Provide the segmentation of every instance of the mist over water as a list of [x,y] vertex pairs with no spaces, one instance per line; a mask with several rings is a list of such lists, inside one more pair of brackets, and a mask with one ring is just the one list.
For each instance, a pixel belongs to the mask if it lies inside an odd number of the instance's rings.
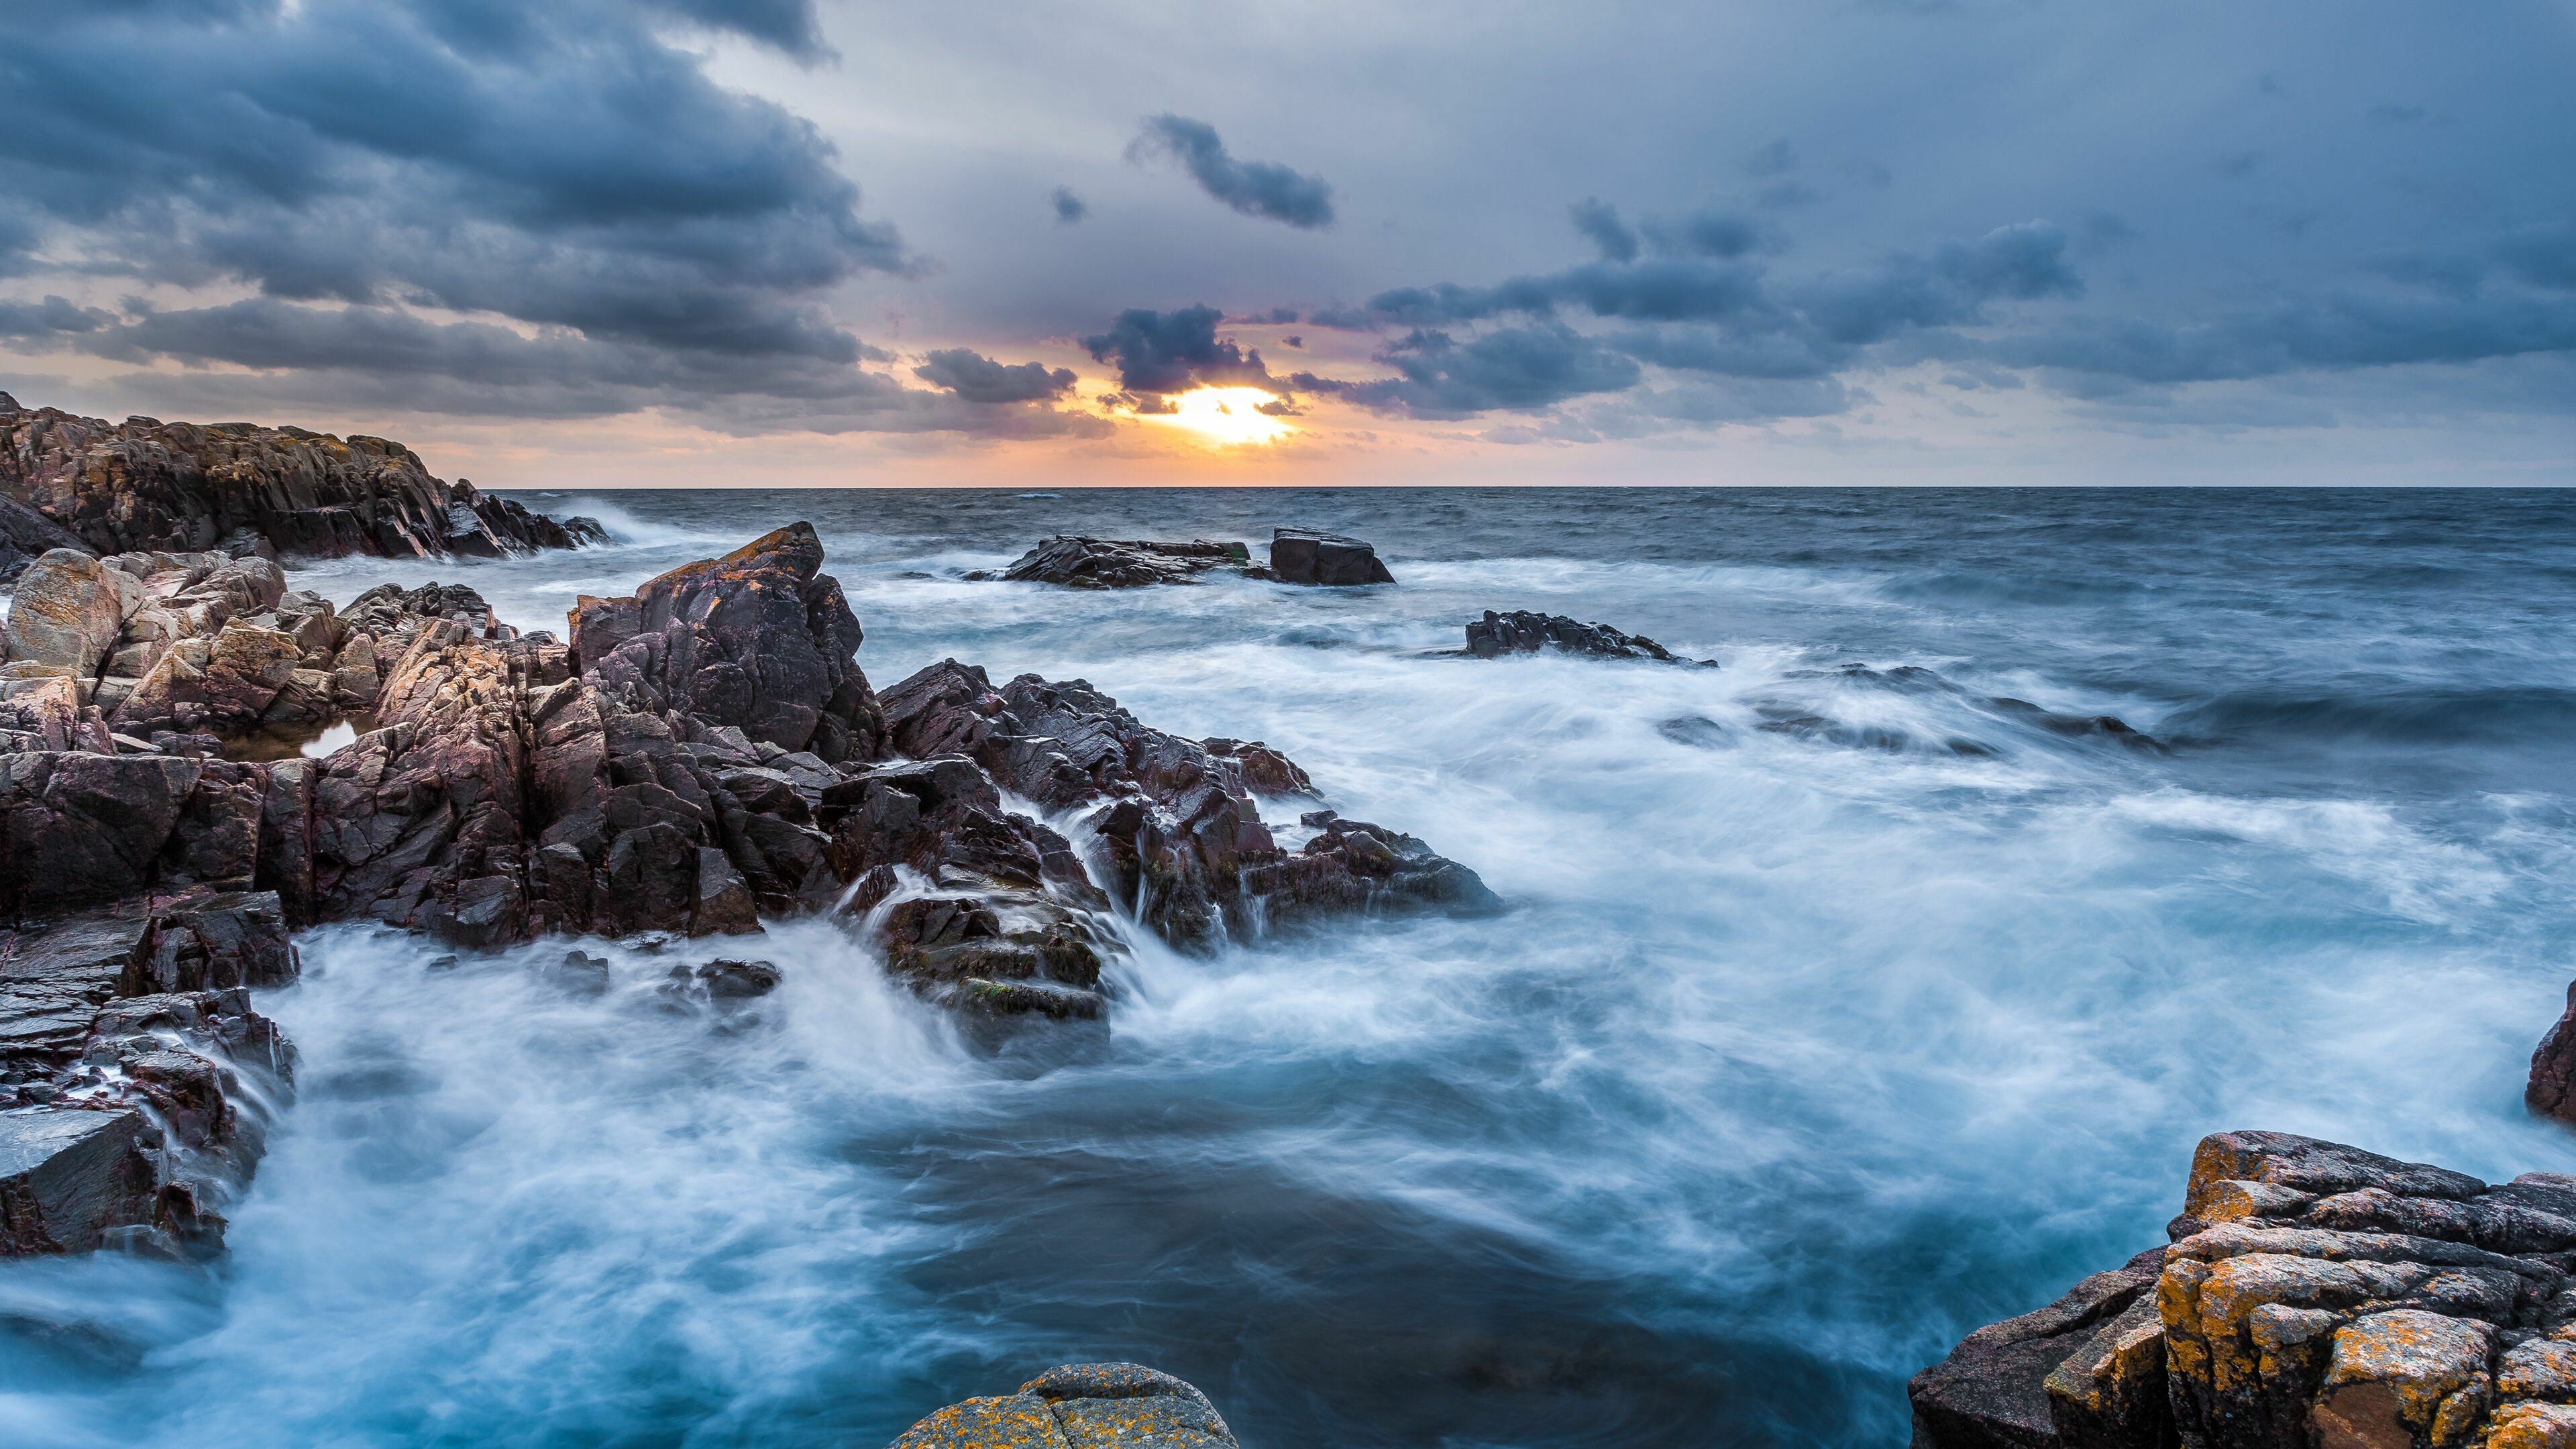
[[[443,948],[366,927],[308,935],[305,982],[263,998],[302,1051],[301,1090],[211,1269],[102,1258],[0,1265],[0,1440],[23,1445],[875,1445],[930,1409],[1072,1360],[1138,1359],[1199,1383],[1249,1446],[1901,1444],[1904,1380],[1963,1334],[2159,1240],[2197,1137],[2230,1126],[2304,1131],[2490,1176],[2576,1169],[2576,1139],[2524,1117],[2520,1080],[2576,962],[2576,495],[2538,492],[1206,492],[633,494],[527,500],[608,519],[616,546],[509,563],[337,561],[291,577],[340,601],[381,580],[470,582],[522,628],[798,517],[815,523],[869,636],[860,660],[880,688],[941,657],[1089,680],[1162,729],[1268,740],[1305,765],[1337,810],[1418,833],[1516,905],[1493,921],[1369,923],[1187,959],[1145,942],[1121,965],[1109,1041],[1047,1061],[979,1056],[834,929],[791,923],[759,942],[614,949],[606,995],[565,995],[530,970],[561,942],[427,969]],[[1336,528],[1376,540],[1399,585],[1329,592],[1238,580],[1107,595],[961,580],[1055,532],[1263,540],[1274,523]],[[1723,667],[1435,657],[1480,609],[1533,608],[1607,622]],[[675,1006],[656,990],[668,969],[748,945],[786,970],[781,992],[730,1014]],[[2117,715],[2171,753],[2045,728],[2006,697],[2064,716]]]

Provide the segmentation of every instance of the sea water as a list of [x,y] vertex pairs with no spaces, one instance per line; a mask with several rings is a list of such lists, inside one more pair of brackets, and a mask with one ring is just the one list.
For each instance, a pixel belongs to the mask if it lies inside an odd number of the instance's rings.
[[[613,546],[502,562],[339,560],[291,577],[342,601],[377,581],[469,583],[521,628],[798,518],[814,522],[868,635],[859,659],[880,688],[941,657],[1092,682],[1164,730],[1267,740],[1305,765],[1334,809],[1410,831],[1478,871],[1513,907],[1492,920],[1362,921],[1189,958],[1142,940],[1116,967],[1109,1045],[1060,1057],[980,1054],[835,929],[789,922],[750,947],[786,972],[778,993],[730,1014],[673,1006],[657,985],[715,947],[610,948],[611,989],[569,996],[533,969],[562,943],[429,966],[444,948],[366,926],[307,934],[304,981],[262,998],[302,1051],[300,1089],[213,1265],[109,1257],[0,1264],[0,1440],[22,1446],[881,1445],[924,1412],[1072,1360],[1140,1360],[1199,1383],[1254,1448],[1902,1443],[1905,1380],[1962,1335],[2161,1240],[2198,1137],[2237,1126],[2306,1132],[2490,1176],[2576,1169],[2576,1137],[2525,1116],[2520,1079],[2576,967],[2576,494],[2544,492],[991,490],[528,495],[536,507],[604,515]],[[1191,587],[1100,593],[964,579],[1055,533],[1263,541],[1280,524],[1374,539],[1397,584],[1314,591],[1221,575]],[[1457,656],[1463,622],[1492,607],[1605,621],[1721,667]],[[2003,697],[2073,720],[2112,715],[2165,747],[2045,728]]]

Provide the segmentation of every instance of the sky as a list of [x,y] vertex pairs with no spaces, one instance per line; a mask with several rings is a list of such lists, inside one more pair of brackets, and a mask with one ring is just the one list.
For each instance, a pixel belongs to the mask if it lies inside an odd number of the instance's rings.
[[0,9],[0,389],[91,415],[281,422],[406,440],[439,472],[498,486],[1285,484],[2536,484],[2576,479],[2576,3],[2340,0],[2122,5],[2056,0],[1744,0],[1682,4],[863,5],[833,0],[94,0]]

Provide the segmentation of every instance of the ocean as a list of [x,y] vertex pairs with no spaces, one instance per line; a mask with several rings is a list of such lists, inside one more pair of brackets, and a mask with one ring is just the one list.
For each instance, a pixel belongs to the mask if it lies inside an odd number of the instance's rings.
[[[556,994],[527,969],[562,943],[425,969],[444,948],[370,927],[303,937],[304,981],[262,999],[302,1051],[300,1087],[212,1265],[102,1257],[0,1264],[0,1439],[17,1446],[880,1446],[929,1410],[1075,1360],[1138,1360],[1198,1383],[1251,1448],[1902,1444],[1905,1380],[1965,1334],[2160,1241],[2200,1135],[2245,1126],[2308,1133],[2496,1178],[2576,1168],[2576,1136],[2525,1115],[2522,1076],[2576,966],[2576,492],[2077,490],[1024,490],[520,494],[532,507],[602,516],[613,546],[508,562],[339,560],[290,575],[341,602],[376,582],[466,582],[524,628],[800,517],[815,524],[868,635],[859,660],[880,689],[943,657],[1094,683],[1164,730],[1267,740],[1301,762],[1341,813],[1406,829],[1477,870],[1513,909],[1489,920],[1365,921],[1189,958],[1142,939],[1118,965],[1108,1043],[1057,1053],[982,1054],[830,926],[790,922],[755,945],[787,974],[779,993],[729,1017],[664,1011],[654,984],[698,947],[609,949],[616,986],[597,999]],[[1373,539],[1398,582],[1320,591],[1241,579],[1105,594],[963,579],[1057,533],[1265,540],[1281,524]],[[1721,666],[1457,657],[1464,622],[1491,607],[1597,619]]]

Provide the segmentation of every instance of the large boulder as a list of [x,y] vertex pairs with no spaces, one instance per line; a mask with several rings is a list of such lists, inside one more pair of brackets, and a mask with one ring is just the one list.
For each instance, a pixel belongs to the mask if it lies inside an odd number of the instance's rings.
[[1375,553],[1373,545],[1357,539],[1299,529],[1278,528],[1270,547],[1267,576],[1284,583],[1325,586],[1353,586],[1394,582],[1391,574]]
[[2460,1173],[2285,1133],[2217,1133],[2200,1143],[2170,1246],[2087,1281],[2055,1305],[1980,1331],[1911,1384],[1918,1447],[2187,1446],[2191,1449],[2431,1449],[2576,1443],[2576,1361],[2576,1178],[2536,1172],[2497,1187]]
[[458,481],[432,477],[412,451],[397,442],[359,435],[343,438],[296,428],[237,423],[199,425],[136,417],[115,424],[50,408],[24,409],[0,393],[0,495],[43,516],[100,555],[143,550],[193,551],[253,542],[279,551],[324,556],[364,553],[401,557],[470,553],[484,555],[573,546],[601,538],[595,522],[552,519]]
[[1067,1365],[1049,1370],[1008,1396],[970,1399],[934,1412],[898,1437],[888,1449],[1234,1449],[1238,1442],[1203,1392],[1176,1377],[1132,1363]]
[[1086,589],[1106,589],[1195,582],[1200,574],[1225,566],[1248,566],[1249,550],[1241,544],[1206,541],[1170,542],[1102,539],[1084,536],[1058,536],[1047,539],[997,574],[1003,580],[1041,582]]
[[19,576],[6,623],[0,631],[7,661],[63,666],[83,678],[95,677],[122,630],[124,618],[116,576],[94,556],[63,547],[43,554]]

